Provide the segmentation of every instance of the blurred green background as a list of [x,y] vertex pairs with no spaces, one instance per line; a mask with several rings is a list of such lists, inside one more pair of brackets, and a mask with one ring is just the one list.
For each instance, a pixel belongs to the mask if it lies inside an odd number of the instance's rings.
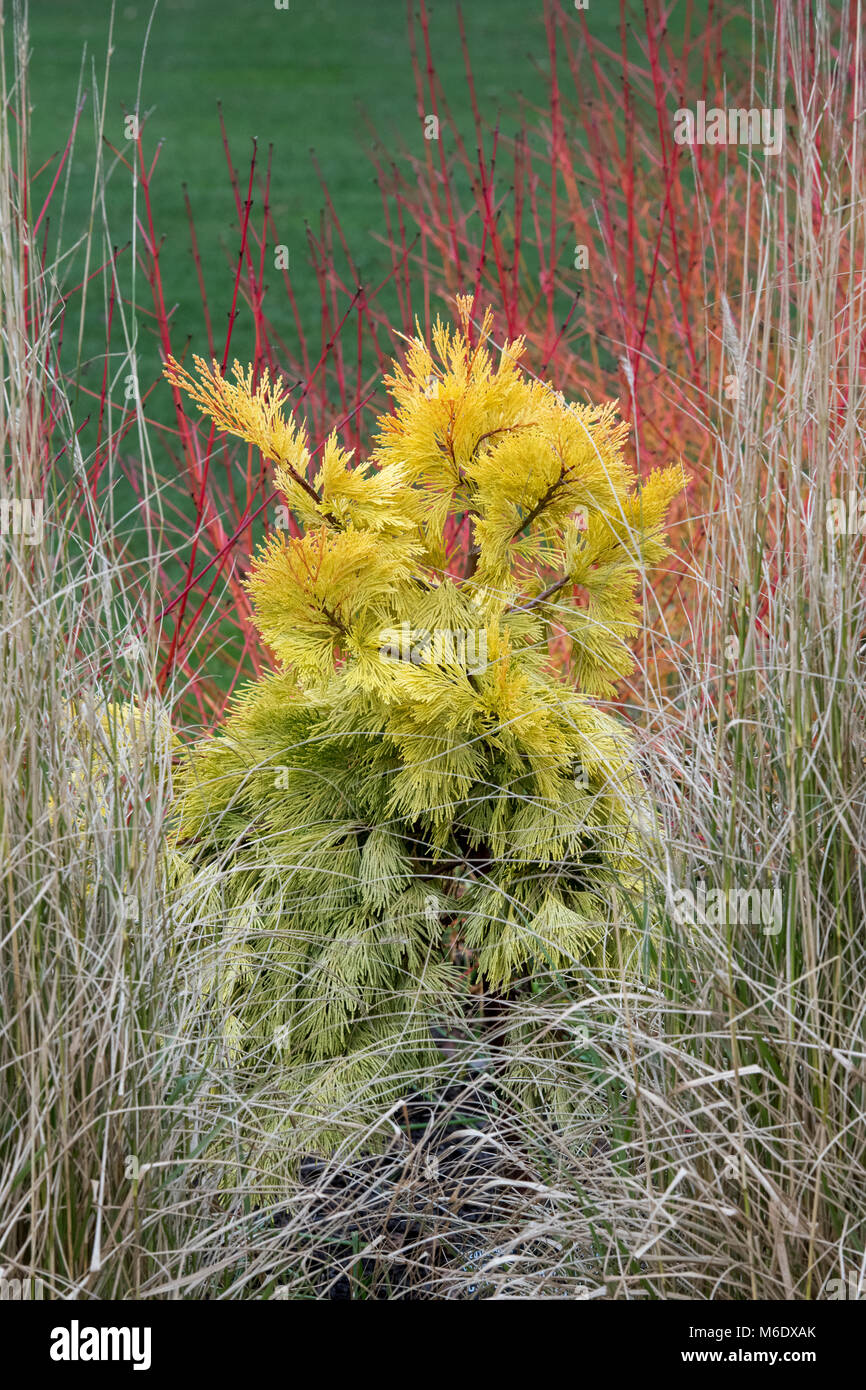
[[[207,343],[181,185],[188,183],[217,345],[223,342],[240,238],[216,109],[221,101],[235,166],[245,191],[252,137],[259,140],[259,171],[264,172],[269,144],[273,146],[272,206],[280,240],[288,247],[292,282],[303,322],[318,344],[319,290],[307,262],[306,223],[317,227],[324,200],[310,152],[314,149],[363,283],[375,287],[390,269],[381,203],[369,154],[375,128],[388,155],[404,148],[421,155],[425,146],[409,52],[409,22],[404,0],[288,0],[289,9],[278,8],[273,0],[158,0],[157,4],[117,0],[104,118],[106,140],[124,146],[124,117],[138,110],[145,118],[145,148],[160,153],[153,188],[155,223],[163,241],[160,258],[166,301],[174,310],[175,341],[206,352]],[[65,146],[80,85],[88,93],[70,173],[62,244],[67,248],[87,227],[93,187],[95,107],[92,86],[103,87],[112,5],[102,0],[31,0],[33,168]],[[482,117],[508,136],[518,129],[522,99],[545,113],[547,49],[543,0],[473,0],[464,6],[464,22]],[[475,144],[455,0],[440,0],[428,8],[433,63],[470,152]],[[108,246],[128,243],[132,226],[131,174],[106,149]],[[83,333],[86,384],[102,376],[105,313],[90,303]],[[615,50],[620,48],[620,5],[614,0],[592,0],[583,16],[594,35]],[[265,306],[279,332],[292,344],[296,328],[270,251],[266,265],[272,290]],[[159,358],[141,319],[140,362],[142,384],[157,377]],[[700,24],[701,8],[674,2],[666,20],[675,35],[691,16],[692,31]],[[725,18],[724,39],[738,51],[750,28],[734,8]],[[243,358],[252,344],[243,312],[233,335],[233,349]],[[66,262],[65,284],[70,287],[81,278],[82,254]],[[126,252],[121,281],[131,291],[131,257]],[[53,235],[58,234],[57,198],[51,213]],[[136,298],[147,300],[147,288],[138,280]],[[49,184],[54,164],[41,177],[39,189]],[[637,34],[643,26],[641,8],[635,10]],[[570,0],[558,0],[573,17]],[[574,101],[573,81],[565,89]]]
[[[63,246],[62,284],[68,292],[81,282],[93,196],[97,123],[108,64],[103,116],[106,142],[128,150],[124,118],[138,111],[148,158],[159,150],[152,196],[165,302],[171,311],[173,347],[208,355],[208,342],[182,187],[188,185],[217,353],[223,350],[241,240],[217,111],[221,106],[243,197],[246,191],[253,137],[258,140],[260,176],[273,146],[270,201],[280,242],[288,247],[292,285],[314,362],[322,346],[319,287],[308,261],[306,226],[318,228],[325,199],[310,149],[315,153],[362,282],[369,292],[387,276],[392,264],[370,146],[378,135],[384,157],[427,153],[410,52],[410,18],[403,0],[289,0],[288,10],[264,0],[119,0],[114,8],[103,0],[30,0],[32,142],[31,169],[45,165],[35,192],[44,197],[69,134],[79,93],[87,94],[73,155],[50,206],[50,250]],[[463,7],[466,37],[482,120],[509,138],[520,128],[525,107],[541,141],[549,121],[545,0],[472,0]],[[112,247],[126,247],[133,232],[133,182],[130,172],[105,144],[106,198],[96,209],[86,305],[71,292],[63,335],[63,359],[85,456],[93,449],[105,361],[106,278],[94,273]],[[127,323],[135,334],[138,377],[149,418],[174,427],[171,393],[164,384],[148,288],[128,248],[117,261]],[[470,154],[476,142],[455,0],[439,0],[428,8],[433,65]],[[265,311],[291,352],[297,349],[297,329],[270,244],[265,259]],[[146,549],[135,492],[125,476],[110,487],[115,531],[128,536],[132,554]],[[592,33],[615,53],[620,48],[620,5],[614,0],[592,0],[583,17]],[[128,367],[115,309],[109,396],[120,405]],[[253,357],[252,317],[241,301],[230,350],[243,361]],[[750,30],[739,10],[725,15],[725,40],[736,52],[748,45]],[[675,37],[691,15],[692,33],[700,24],[701,7],[675,0],[666,20]],[[171,497],[183,544],[195,513],[183,486]],[[636,56],[644,25],[641,0],[634,0],[635,27],[626,29],[626,44]],[[567,102],[580,101],[558,44]],[[378,301],[392,323],[397,294],[389,285]],[[511,153],[502,143],[498,175],[506,186]],[[124,458],[136,465],[137,434],[123,441]],[[261,186],[254,191],[253,225],[261,222]],[[576,15],[570,0],[558,0],[565,13]],[[532,275],[530,245],[523,273]],[[577,128],[568,124],[568,138],[578,142]],[[365,348],[365,373],[375,369]],[[138,215],[145,215],[139,188]]]
[[[292,281],[305,322],[318,322],[318,289],[307,263],[305,222],[318,226],[323,196],[310,152],[313,147],[365,285],[377,284],[387,272],[391,260],[375,238],[383,231],[382,207],[369,154],[372,138],[364,117],[379,131],[388,152],[402,145],[422,153],[423,137],[409,55],[407,12],[399,0],[290,0],[290,9],[277,9],[273,0],[159,0],[141,65],[151,5],[120,1],[116,8],[105,118],[106,139],[122,147],[125,115],[141,108],[148,151],[163,141],[153,191],[158,228],[165,236],[161,257],[167,300],[177,304],[176,328],[200,350],[205,337],[181,185],[188,184],[211,304],[219,341],[229,303],[239,237],[216,109],[221,101],[235,165],[245,186],[252,137],[258,137],[260,170],[273,144],[272,209],[290,258]],[[104,78],[111,5],[87,0],[31,0],[33,138],[37,164],[65,145],[80,81],[89,89]],[[518,92],[535,104],[543,101],[545,41],[542,0],[476,1],[466,7],[465,22],[482,114],[493,122],[501,112],[503,132],[516,130]],[[466,137],[472,130],[455,3],[440,3],[429,10],[435,65]],[[86,226],[93,182],[94,104],[89,96],[77,138],[63,239],[66,244]],[[120,165],[111,172],[107,208],[113,243],[123,245],[130,237],[132,203],[129,172]],[[102,324],[92,323],[84,334],[88,353],[100,353]],[[616,27],[616,8],[599,6],[592,23]],[[280,327],[293,332],[288,311]]]

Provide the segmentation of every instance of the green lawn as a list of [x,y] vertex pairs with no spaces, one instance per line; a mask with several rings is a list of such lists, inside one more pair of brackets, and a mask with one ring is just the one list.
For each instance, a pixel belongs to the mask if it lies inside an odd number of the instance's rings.
[[[222,350],[240,240],[218,119],[220,102],[244,192],[253,137],[258,140],[261,171],[273,146],[271,202],[280,236],[289,251],[292,283],[307,334],[319,347],[319,290],[307,259],[306,226],[318,224],[324,196],[309,152],[314,149],[364,285],[377,286],[390,269],[390,256],[381,243],[385,225],[370,152],[369,121],[387,150],[425,150],[408,42],[408,18],[403,0],[289,0],[289,10],[277,9],[272,0],[159,0],[151,21],[151,5],[118,0],[104,120],[107,140],[123,148],[125,117],[137,110],[145,119],[145,149],[160,152],[153,192],[165,300],[173,309],[174,343],[206,355],[207,340],[182,191],[186,182],[194,212],[217,350]],[[106,0],[31,0],[32,165],[36,168],[65,146],[80,81],[103,88],[111,9]],[[522,100],[547,110],[545,75],[547,59],[543,0],[473,0],[464,7],[467,38],[482,118],[509,136],[519,127]],[[476,144],[454,0],[430,8],[433,61],[469,150]],[[94,101],[89,96],[71,164],[62,244],[67,248],[87,228],[94,178]],[[75,402],[76,421],[83,422],[100,390],[104,365],[105,313],[102,281],[95,277],[89,291],[83,333],[81,396]],[[124,246],[132,235],[132,179],[107,150],[108,184],[105,204],[111,245]],[[266,312],[290,346],[297,330],[270,250],[266,266]],[[139,379],[145,390],[158,380],[161,367],[151,320],[142,313],[136,326]],[[136,554],[145,545],[132,489],[119,477],[115,494],[117,524]],[[593,32],[614,49],[619,48],[619,5],[593,0],[586,17]],[[64,336],[64,365],[74,370],[79,330],[77,297],[73,296]],[[249,316],[242,304],[231,349],[243,361],[253,355]],[[159,383],[148,399],[148,415],[171,422],[171,393]],[[113,400],[121,401],[126,368],[115,314]],[[121,260],[120,280],[128,300],[133,294],[133,263],[128,250]],[[82,279],[83,254],[66,262],[65,285],[71,288]],[[86,456],[96,442],[94,412],[79,436]],[[60,185],[52,207],[51,236],[58,236]],[[134,298],[146,306],[149,293],[139,274]],[[42,173],[37,190],[47,189],[56,161]],[[681,24],[684,5],[676,5],[668,23]],[[181,488],[173,500],[192,511]],[[102,255],[102,237],[96,237],[93,258]],[[381,302],[387,311],[394,300],[387,290]],[[258,189],[252,218],[260,217]]]
[[[385,149],[425,149],[408,46],[407,10],[399,0],[290,0],[290,10],[276,9],[273,0],[158,0],[142,65],[151,4],[119,1],[116,9],[105,116],[106,139],[123,148],[125,116],[138,110],[145,118],[145,148],[161,149],[153,191],[157,231],[164,236],[160,259],[166,303],[174,307],[174,343],[207,354],[207,340],[183,197],[184,182],[192,203],[218,352],[224,340],[239,240],[218,115],[221,104],[236,166],[245,189],[252,138],[257,138],[261,171],[273,146],[271,201],[280,237],[289,249],[292,283],[304,324],[315,346],[319,341],[319,291],[307,258],[306,225],[318,226],[324,198],[310,153],[314,149],[364,284],[375,286],[387,275],[391,257],[376,238],[384,233],[381,200],[374,179],[368,122],[379,132]],[[32,166],[37,167],[66,145],[79,84],[103,86],[111,9],[106,0],[31,0]],[[545,105],[543,0],[475,0],[466,7],[466,28],[482,115],[509,134],[519,123],[518,93]],[[469,97],[464,75],[456,6],[451,0],[430,9],[434,61],[465,137],[474,146]],[[94,178],[94,101],[88,97],[71,164],[62,245],[69,246],[87,228]],[[101,386],[106,341],[102,282],[96,278],[90,287],[84,323],[81,383],[85,394],[75,403],[76,421],[84,421]],[[124,246],[132,235],[131,174],[106,151],[110,173],[106,202],[111,245]],[[114,496],[118,528],[136,554],[146,545],[131,488],[118,476]],[[151,322],[143,313],[138,322],[138,375],[144,389],[157,380],[161,368]],[[271,252],[267,312],[290,345],[297,332]],[[73,370],[79,330],[77,296],[73,296],[63,341],[66,367]],[[252,354],[249,316],[242,305],[231,348],[243,360]],[[166,422],[172,420],[171,393],[159,384],[148,400],[147,413]],[[83,253],[66,262],[65,285],[71,288],[82,279]],[[80,433],[85,456],[95,443],[95,413]],[[133,266],[128,250],[121,261],[121,284],[130,295]],[[126,366],[118,359],[113,399],[121,401]],[[60,186],[51,209],[51,236],[58,235]],[[596,20],[613,32],[614,12],[600,9]],[[139,274],[135,298],[146,306],[149,293]],[[56,162],[42,173],[37,190],[48,189]],[[194,514],[181,488],[174,500]],[[114,349],[123,347],[115,316]]]
[[[365,113],[390,151],[401,145],[420,152],[424,139],[409,56],[407,14],[402,0],[292,0],[289,9],[277,9],[272,0],[157,0],[143,67],[140,110],[147,114],[146,147],[151,151],[162,141],[154,192],[166,300],[174,310],[178,344],[189,335],[196,350],[207,349],[182,193],[186,181],[194,211],[217,342],[222,341],[239,239],[216,110],[221,101],[239,175],[247,173],[252,136],[259,140],[261,168],[273,145],[272,205],[281,239],[289,249],[292,282],[305,324],[313,331],[319,322],[318,290],[307,260],[305,224],[318,225],[323,198],[309,151],[315,150],[364,284],[375,285],[387,274],[390,259],[375,238],[384,231],[380,197],[374,182]],[[82,71],[87,86],[103,79],[111,8],[106,0],[31,0],[33,160],[36,166],[65,145]],[[473,0],[463,7],[481,114],[508,134],[518,125],[521,95],[544,108],[546,52],[543,0]],[[108,140],[123,145],[125,114],[135,111],[150,4],[118,0],[104,124]],[[433,61],[470,150],[475,144],[454,0],[430,7]],[[93,100],[84,112],[71,172],[64,245],[86,228],[93,181]],[[112,172],[107,202],[112,244],[124,245],[131,235],[131,179],[119,164]],[[101,378],[104,325],[101,302],[88,306],[83,356],[96,359],[86,381]],[[593,33],[618,49],[619,5],[593,0],[586,16]],[[271,258],[272,297],[266,306],[279,330],[291,338],[294,324]],[[144,340],[150,324],[143,319],[140,361],[142,380],[153,379],[158,369],[156,351]],[[243,357],[248,347],[243,314],[235,327],[234,348]],[[685,6],[676,4],[668,20],[671,29],[682,23]],[[79,279],[80,261],[68,264],[68,285]],[[739,35],[740,20],[726,21],[726,35]],[[131,284],[128,254],[123,284]]]
[[[424,144],[408,53],[406,12],[403,4],[352,0],[290,0],[290,10],[277,10],[271,0],[159,0],[144,63],[141,111],[147,113],[146,140],[150,149],[163,142],[155,188],[159,225],[165,236],[162,263],[168,301],[177,304],[177,328],[200,348],[205,341],[182,196],[182,182],[189,184],[212,307],[219,315],[227,311],[238,239],[217,114],[221,101],[238,169],[245,174],[252,137],[258,138],[263,165],[268,144],[274,150],[272,206],[290,256],[293,285],[306,320],[318,321],[318,291],[306,261],[305,224],[317,225],[323,199],[309,151],[314,147],[365,284],[378,283],[389,264],[375,237],[382,229],[381,205],[368,156],[370,140],[361,114],[366,113],[389,149],[402,142],[418,150]],[[64,144],[74,104],[84,46],[88,71],[104,72],[110,7],[87,0],[34,0],[31,8],[33,129],[37,163]],[[544,36],[541,0],[499,0],[467,6],[466,22],[483,114],[493,120],[501,110],[505,130],[517,125],[517,91],[536,101],[543,97]],[[124,113],[134,111],[149,5],[120,2],[117,9],[106,114],[107,138],[122,145]],[[436,64],[467,134],[471,128],[454,3],[433,6],[432,25]],[[85,224],[92,183],[92,103],[87,104],[71,174],[66,239]],[[114,242],[122,245],[130,235],[130,179],[120,167],[112,175],[108,208]],[[100,351],[101,322],[89,322],[85,342],[92,353]],[[279,321],[289,331],[289,314]]]

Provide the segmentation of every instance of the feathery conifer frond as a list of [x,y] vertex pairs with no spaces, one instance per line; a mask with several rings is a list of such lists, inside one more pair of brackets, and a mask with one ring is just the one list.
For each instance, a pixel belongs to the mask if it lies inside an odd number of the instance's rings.
[[[215,995],[232,1059],[268,1061],[286,1094],[303,1097],[311,1131],[284,1135],[287,1143],[324,1147],[339,1141],[341,1098],[365,1096],[373,1116],[397,1101],[403,1075],[434,1071],[443,1061],[430,1030],[468,1004],[465,980],[449,963],[456,945],[471,958],[474,976],[486,991],[507,992],[529,978],[552,980],[603,953],[610,924],[638,877],[637,833],[642,795],[626,726],[592,704],[632,668],[643,571],[664,558],[666,510],[687,479],[679,466],[656,471],[640,486],[624,456],[626,430],[612,405],[570,405],[520,369],[521,342],[507,343],[494,362],[488,315],[473,340],[470,300],[459,300],[457,328],[436,324],[432,351],[418,339],[388,380],[395,412],[382,420],[372,456],[358,464],[329,438],[315,477],[305,429],[284,416],[285,393],[235,364],[233,383],[197,359],[198,381],[172,361],[166,372],[220,426],[260,447],[299,522],[300,535],[269,540],[260,552],[248,583],[260,629],[281,670],[242,691],[222,732],[188,752],[177,816],[177,851],[185,865],[185,893],[197,875],[214,911],[213,865],[221,866],[219,911],[232,938],[231,966]],[[454,512],[472,516],[475,568],[462,580],[443,570],[445,521]],[[554,675],[547,657],[547,635],[553,622],[572,636],[578,689]]]

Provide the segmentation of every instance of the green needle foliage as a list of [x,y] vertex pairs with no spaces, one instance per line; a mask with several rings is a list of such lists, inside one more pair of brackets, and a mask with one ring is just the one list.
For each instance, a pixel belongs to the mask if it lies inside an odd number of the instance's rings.
[[[443,1063],[431,1027],[448,1032],[473,980],[477,991],[504,997],[526,982],[554,979],[601,955],[624,895],[638,882],[639,793],[626,727],[592,703],[634,666],[629,644],[638,627],[641,572],[663,558],[665,511],[686,480],[679,466],[655,473],[639,488],[622,452],[626,431],[612,407],[572,406],[519,368],[522,342],[508,343],[494,363],[486,319],[473,340],[469,301],[460,301],[457,329],[436,325],[433,354],[418,340],[387,383],[394,401],[367,463],[354,462],[331,436],[315,473],[305,431],[283,415],[285,396],[265,376],[258,385],[236,363],[233,382],[199,360],[197,380],[172,360],[167,372],[220,427],[254,444],[271,460],[299,533],[267,542],[248,580],[262,636],[278,658],[275,673],[244,689],[222,731],[190,750],[181,779],[176,843],[187,891],[212,914],[229,946],[206,989],[208,1007],[221,1013],[227,1058],[263,1067],[280,1092],[303,1100],[291,1123],[306,1146],[326,1148],[340,1140],[342,1113],[380,1114],[411,1090],[411,1079]],[[469,577],[453,577],[446,539],[462,521],[472,525]],[[581,690],[565,682],[550,663],[548,637],[567,632]]]

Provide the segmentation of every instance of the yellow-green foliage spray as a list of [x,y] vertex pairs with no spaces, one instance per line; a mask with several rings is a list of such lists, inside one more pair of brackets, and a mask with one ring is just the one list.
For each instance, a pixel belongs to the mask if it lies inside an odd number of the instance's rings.
[[[285,394],[264,376],[257,385],[236,363],[233,382],[199,360],[197,380],[172,360],[167,373],[219,427],[248,441],[276,465],[276,481],[301,528],[300,536],[272,538],[258,556],[248,581],[261,633],[278,658],[275,672],[243,690],[222,730],[190,751],[182,776],[177,836],[188,891],[197,889],[232,941],[228,962],[208,995],[230,1059],[255,1055],[289,1096],[303,1093],[309,1127],[294,1140],[325,1149],[340,1138],[343,1107],[380,1115],[406,1092],[413,1076],[443,1061],[430,1029],[465,1003],[468,985],[499,995],[562,980],[599,953],[637,873],[635,820],[640,801],[626,725],[595,706],[632,667],[642,572],[668,553],[662,528],[669,503],[687,481],[679,466],[655,472],[639,487],[622,451],[627,431],[612,406],[571,406],[520,368],[521,342],[507,343],[494,361],[487,317],[473,341],[469,301],[460,301],[456,331],[436,323],[433,353],[417,339],[387,382],[394,403],[366,463],[356,462],[330,437],[314,476],[306,431],[285,415]],[[469,579],[448,577],[444,537],[447,519],[469,517],[473,542]],[[552,669],[547,637],[566,630],[577,688]]]

